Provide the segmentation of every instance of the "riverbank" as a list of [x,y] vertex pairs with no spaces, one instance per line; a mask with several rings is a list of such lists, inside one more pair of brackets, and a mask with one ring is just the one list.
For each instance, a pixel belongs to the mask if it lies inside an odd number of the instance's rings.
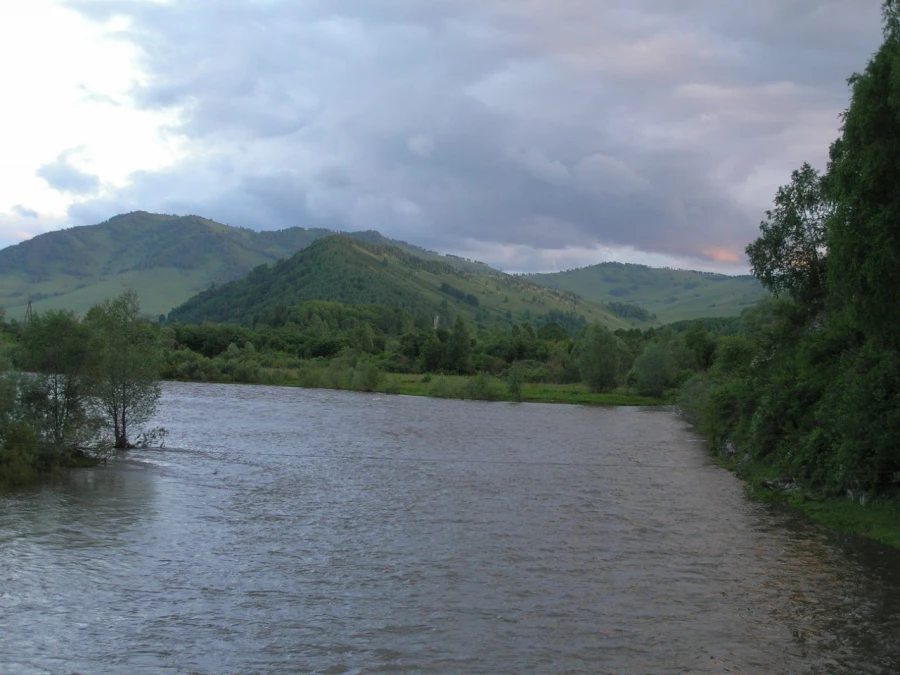
[[511,394],[505,381],[498,378],[478,376],[471,377],[451,375],[419,375],[411,374],[390,376],[375,391],[385,393],[442,398],[519,402],[556,403],[601,406],[649,406],[666,405],[666,400],[637,395],[623,390],[601,393],[593,393],[582,383],[569,384],[522,383],[520,398]]
[[361,368],[259,369],[245,381],[223,381],[216,378],[180,379],[167,381],[233,384],[254,384],[315,389],[326,389],[453,399],[491,401],[550,403],[611,407],[618,406],[658,406],[671,404],[672,400],[637,395],[624,386],[605,393],[593,393],[582,383],[559,384],[522,382],[518,386],[518,395],[505,379],[484,373],[473,375],[406,374],[386,373],[365,366]]
[[716,457],[718,464],[728,469],[745,482],[748,494],[754,499],[782,505],[800,511],[816,522],[830,529],[875,540],[900,550],[900,501],[883,498],[872,498],[865,495],[848,495],[844,497],[827,496],[799,485],[791,479],[781,476],[776,467],[759,462],[719,453]]

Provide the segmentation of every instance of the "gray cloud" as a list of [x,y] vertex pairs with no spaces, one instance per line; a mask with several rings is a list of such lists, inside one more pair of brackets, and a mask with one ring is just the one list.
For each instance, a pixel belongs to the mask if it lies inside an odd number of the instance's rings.
[[[611,0],[363,0],[243,3],[196,0],[167,4],[105,0],[71,4],[90,17],[129,16],[133,28],[122,35],[140,48],[147,77],[133,94],[142,108],[180,110],[176,132],[186,135],[195,157],[162,172],[135,174],[128,186],[100,200],[88,200],[71,207],[75,223],[99,222],[119,211],[137,209],[198,213],[226,222],[260,228],[296,225],[379,230],[439,250],[462,250],[474,241],[482,258],[491,245],[551,250],[625,247],[651,253],[722,261],[739,254],[751,239],[776,187],[804,160],[822,165],[847,99],[846,76],[861,68],[880,40],[879,0],[768,0],[739,4],[708,0],[615,2]],[[97,178],[71,172],[61,156],[48,179],[90,192]],[[533,263],[526,258],[506,264],[522,270]]]
[[42,165],[35,174],[46,181],[53,189],[78,195],[85,195],[97,192],[100,186],[100,181],[98,176],[86,173],[71,164],[69,158],[74,154],[75,150],[66,150],[59,155],[56,160]]
[[35,219],[39,217],[38,212],[32,209],[23,206],[19,204],[12,206],[12,211],[17,215],[24,218]]

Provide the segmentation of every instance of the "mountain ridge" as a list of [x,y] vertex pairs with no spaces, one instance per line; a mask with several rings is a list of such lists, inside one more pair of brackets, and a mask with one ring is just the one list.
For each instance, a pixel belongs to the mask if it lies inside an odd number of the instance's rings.
[[485,328],[520,321],[541,321],[552,315],[573,324],[599,321],[614,329],[628,327],[629,323],[615,316],[597,304],[586,302],[571,293],[540,286],[520,277],[496,271],[491,274],[474,273],[440,260],[427,260],[391,245],[370,243],[343,235],[333,235],[318,240],[289,258],[255,268],[244,278],[205,290],[170,312],[168,320],[184,323],[220,322],[251,326],[260,321],[279,324],[278,314],[308,300],[321,300],[353,304],[384,305],[406,310],[422,323],[430,323],[435,315],[445,324],[460,314],[476,325]]

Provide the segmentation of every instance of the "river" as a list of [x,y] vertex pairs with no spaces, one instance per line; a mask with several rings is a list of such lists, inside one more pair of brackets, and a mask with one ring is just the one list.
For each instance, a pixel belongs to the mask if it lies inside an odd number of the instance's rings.
[[881,545],[830,534],[788,511],[749,501],[735,477],[711,464],[699,440],[670,410],[472,402],[251,386],[166,384],[156,422],[170,431],[166,449],[134,451],[105,467],[78,471],[42,488],[0,494],[0,674],[204,673],[596,673],[889,674],[900,673],[900,554]]

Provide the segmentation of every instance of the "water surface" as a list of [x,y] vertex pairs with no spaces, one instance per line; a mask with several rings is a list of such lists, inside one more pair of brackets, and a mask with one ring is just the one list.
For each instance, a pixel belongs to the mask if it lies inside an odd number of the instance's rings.
[[136,451],[104,468],[78,471],[51,486],[0,495],[0,673],[612,673],[895,674],[900,671],[900,554],[878,545],[830,534],[787,512],[748,501],[738,480],[709,462],[698,439],[677,416],[664,410],[466,402],[321,391],[221,385],[167,384],[157,422],[170,430],[167,449]]

